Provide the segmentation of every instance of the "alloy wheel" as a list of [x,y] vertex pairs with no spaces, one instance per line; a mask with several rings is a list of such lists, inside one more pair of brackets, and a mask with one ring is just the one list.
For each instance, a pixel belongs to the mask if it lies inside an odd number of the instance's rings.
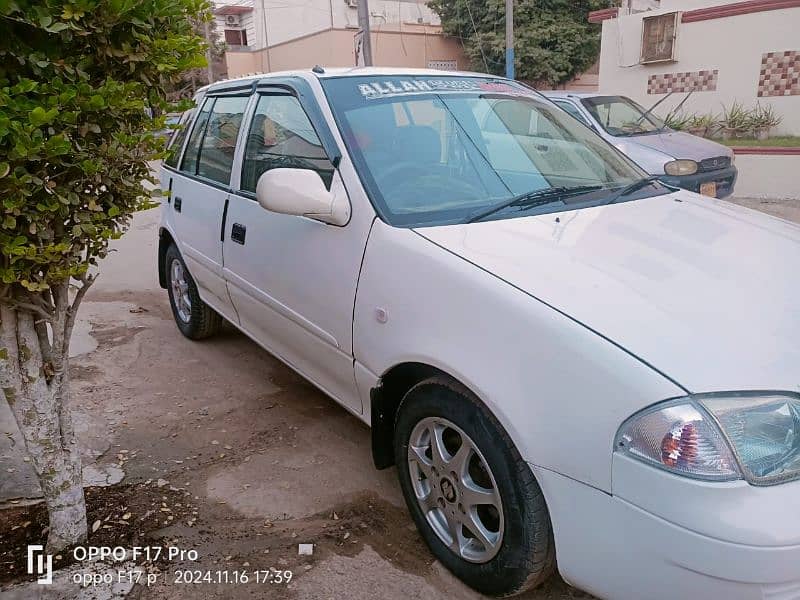
[[474,563],[485,563],[492,559],[501,548],[504,524],[502,503],[494,477],[486,461],[477,446],[467,434],[453,423],[441,417],[428,417],[419,421],[411,433],[408,449],[408,464],[411,481],[417,501],[426,519],[440,540],[453,552],[465,560]]
[[176,312],[181,320],[186,323],[190,322],[192,309],[191,300],[189,294],[189,285],[187,281],[186,273],[181,261],[174,258],[170,266],[171,276],[171,285]]

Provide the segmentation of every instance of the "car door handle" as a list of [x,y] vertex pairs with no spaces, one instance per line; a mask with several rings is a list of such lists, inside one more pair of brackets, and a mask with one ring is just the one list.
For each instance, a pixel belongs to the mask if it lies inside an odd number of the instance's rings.
[[230,237],[231,241],[235,242],[244,246],[246,237],[246,227],[238,223],[233,223]]
[[173,205],[176,212],[181,212],[182,206],[182,198],[177,196],[174,199]]

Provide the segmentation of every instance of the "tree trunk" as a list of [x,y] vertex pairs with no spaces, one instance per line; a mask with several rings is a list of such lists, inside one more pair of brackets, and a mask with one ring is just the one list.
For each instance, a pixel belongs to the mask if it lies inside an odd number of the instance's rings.
[[68,363],[69,341],[78,304],[91,280],[87,281],[71,306],[68,297],[68,281],[52,287],[52,291],[35,296],[20,291],[0,303],[0,384],[23,437],[27,451],[39,480],[49,515],[48,553],[53,553],[86,540],[87,528],[80,451],[75,435],[69,403],[69,386]]

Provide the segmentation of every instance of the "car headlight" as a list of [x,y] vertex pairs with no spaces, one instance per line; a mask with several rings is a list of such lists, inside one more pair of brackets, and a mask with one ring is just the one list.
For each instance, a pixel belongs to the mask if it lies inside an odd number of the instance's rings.
[[680,475],[714,481],[727,481],[744,478],[753,485],[771,485],[800,478],[800,396],[786,393],[741,393],[695,395],[666,402],[644,410],[627,420],[619,430],[615,443],[615,451]]
[[682,159],[669,162],[667,162],[664,166],[665,173],[672,176],[694,175],[698,170],[698,164],[694,160]]

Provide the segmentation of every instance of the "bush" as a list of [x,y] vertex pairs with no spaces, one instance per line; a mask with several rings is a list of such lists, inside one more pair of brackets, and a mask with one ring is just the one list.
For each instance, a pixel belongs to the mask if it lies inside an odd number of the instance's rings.
[[163,119],[150,119],[147,109],[163,108],[166,87],[186,69],[203,65],[203,41],[192,31],[189,19],[209,10],[202,0],[7,0],[0,3],[0,248],[0,386],[15,416],[42,487],[50,516],[48,549],[54,551],[85,538],[86,528],[79,452],[74,438],[68,400],[68,348],[76,311],[94,277],[88,270],[106,253],[109,240],[120,236],[135,211],[149,200],[144,182],[152,180],[148,162],[163,156],[163,143],[152,132],[163,126]]
[[745,134],[752,129],[752,123],[753,109],[747,109],[737,101],[734,101],[730,107],[723,106],[723,112],[721,120],[721,125],[727,133],[740,136]]
[[756,107],[752,112],[751,119],[751,125],[754,130],[768,130],[779,125],[782,121],[782,117],[776,114],[772,105],[762,106],[759,101]]
[[[590,0],[578,2],[569,2],[565,0],[515,0],[514,7],[516,78],[544,86],[552,86],[566,82],[583,72],[597,60],[600,47],[600,26],[588,22],[588,11],[611,6],[607,0]],[[441,17],[443,32],[461,40],[474,70],[501,75],[505,73],[505,0],[431,0],[428,5]]]
[[669,113],[664,119],[665,126],[678,131],[682,131],[688,129],[692,121],[693,117],[684,113]]

